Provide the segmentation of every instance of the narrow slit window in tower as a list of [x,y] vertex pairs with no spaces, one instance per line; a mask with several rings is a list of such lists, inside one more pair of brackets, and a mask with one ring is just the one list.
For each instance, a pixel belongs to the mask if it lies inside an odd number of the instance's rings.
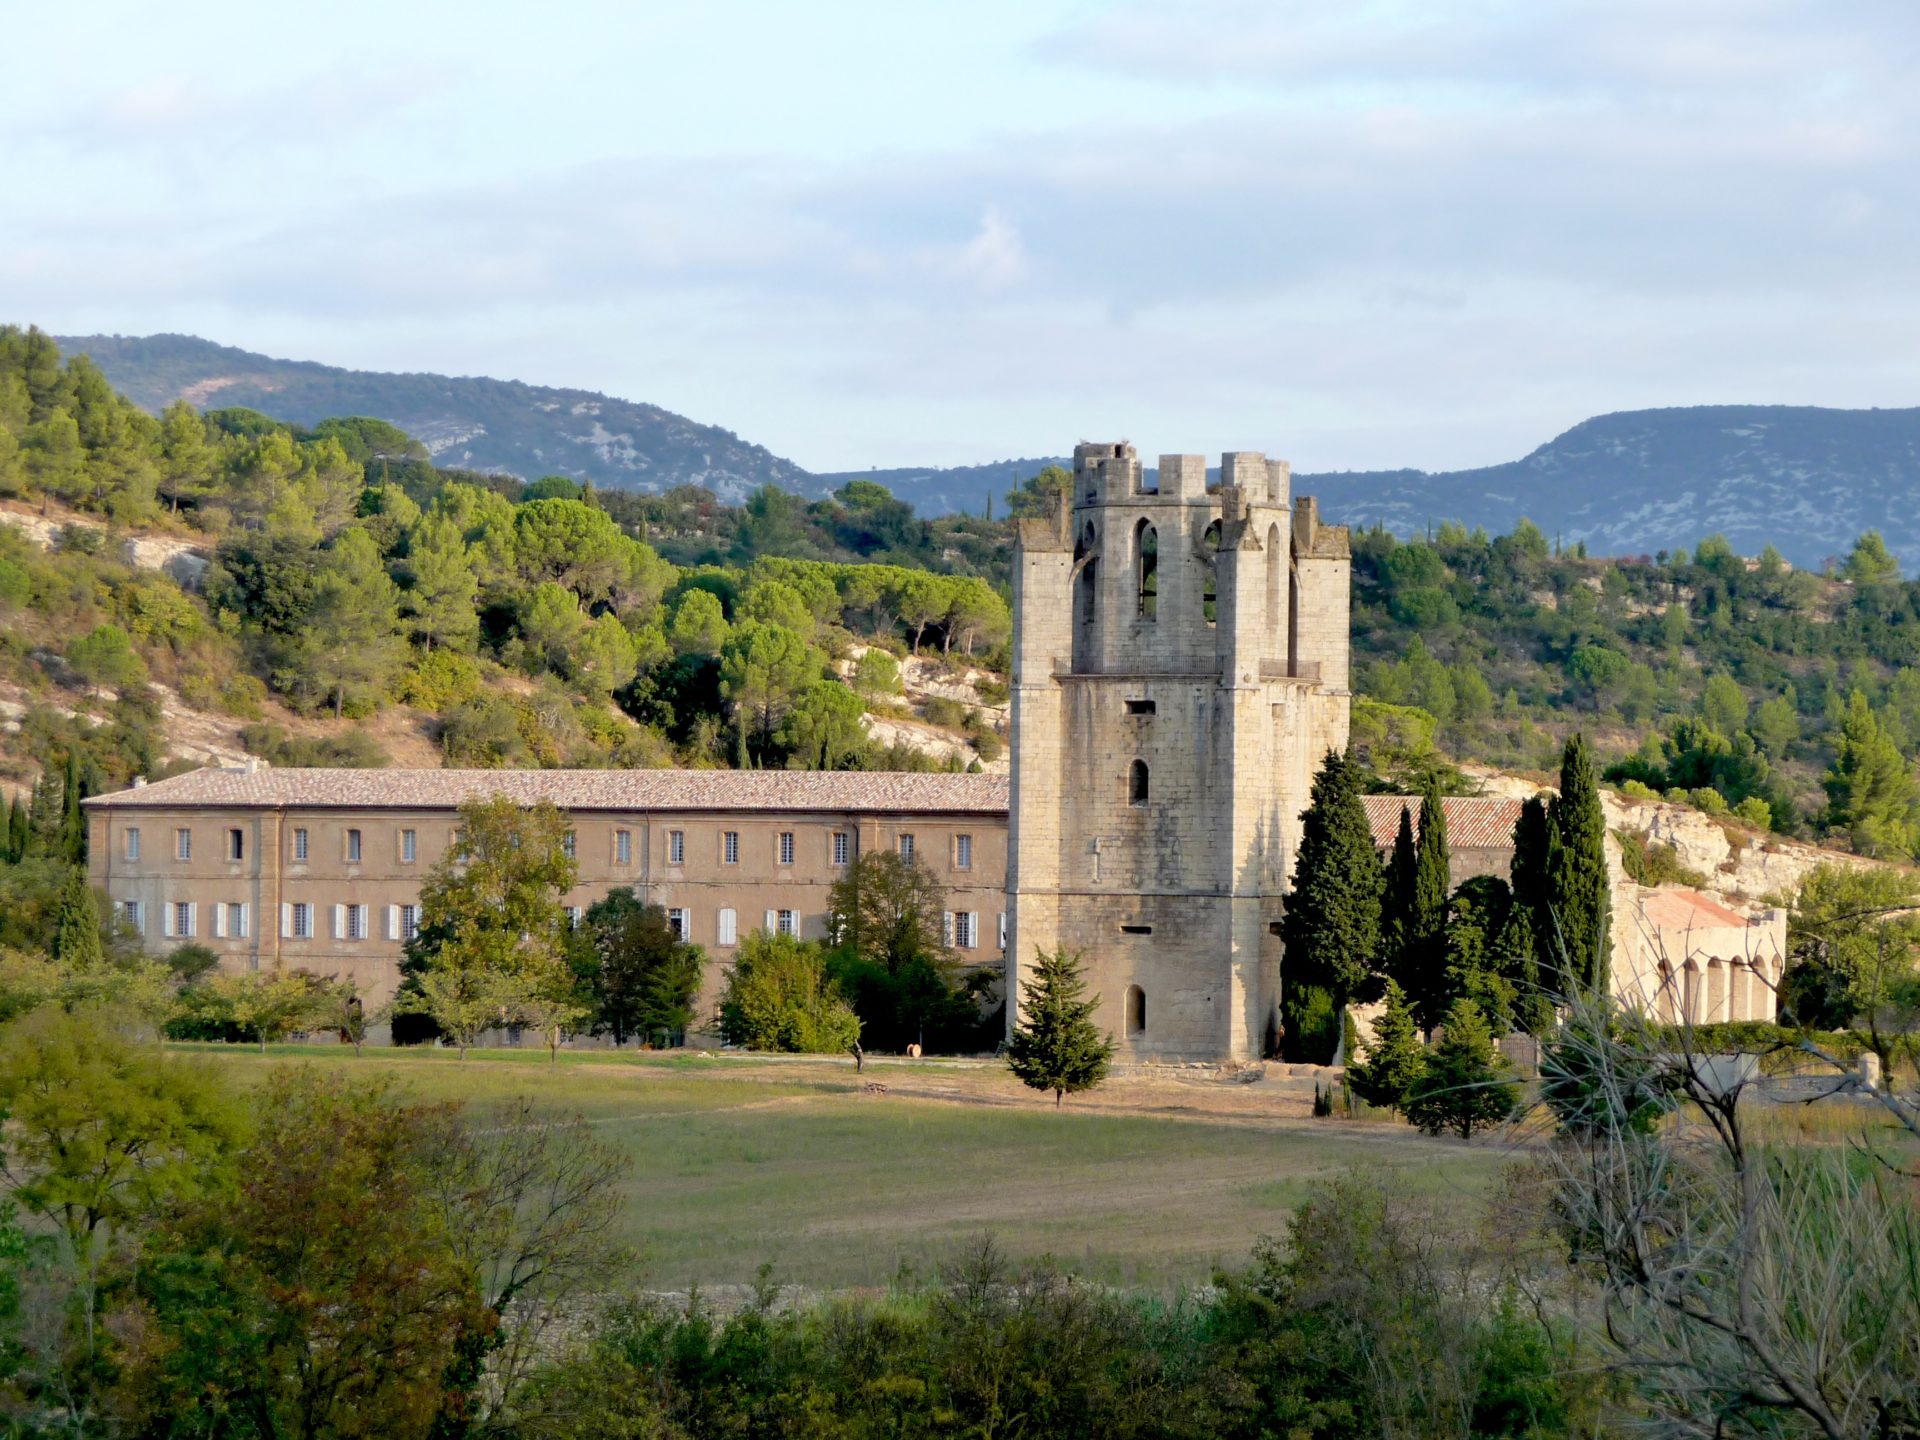
[[1144,1034],[1147,1022],[1146,998],[1142,989],[1138,986],[1129,986],[1125,995],[1124,1032],[1129,1039]]
[[1136,759],[1130,766],[1129,787],[1129,803],[1133,806],[1143,806],[1148,803],[1150,790],[1148,768],[1144,762]]
[[1221,523],[1216,520],[1210,524],[1204,533],[1202,543],[1204,552],[1203,561],[1202,607],[1205,623],[1211,627],[1217,622],[1217,573],[1216,558],[1221,539]]

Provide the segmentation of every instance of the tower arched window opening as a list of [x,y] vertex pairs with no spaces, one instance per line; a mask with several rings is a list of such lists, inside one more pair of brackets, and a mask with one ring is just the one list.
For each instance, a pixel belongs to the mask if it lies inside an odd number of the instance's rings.
[[1157,578],[1157,529],[1143,518],[1137,525],[1135,531],[1135,571],[1138,617],[1151,621],[1157,618],[1158,583]]
[[1150,788],[1149,771],[1144,761],[1136,759],[1131,763],[1129,777],[1129,803],[1133,806],[1144,806],[1149,802]]
[[1147,1013],[1146,998],[1140,986],[1128,986],[1125,994],[1124,1013],[1124,1032],[1127,1038],[1133,1038],[1144,1034],[1147,1024]]

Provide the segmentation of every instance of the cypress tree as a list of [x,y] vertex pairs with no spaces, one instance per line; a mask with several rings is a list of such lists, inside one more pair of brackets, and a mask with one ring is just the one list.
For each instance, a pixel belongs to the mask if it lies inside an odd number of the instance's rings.
[[1559,792],[1547,809],[1552,835],[1547,875],[1555,926],[1547,938],[1555,953],[1564,955],[1564,976],[1568,992],[1604,993],[1608,983],[1610,889],[1604,853],[1605,828],[1596,775],[1582,733],[1575,732],[1564,750]]
[[1539,985],[1553,995],[1566,993],[1558,977],[1556,954],[1549,948],[1547,940],[1554,932],[1548,864],[1552,843],[1552,830],[1544,801],[1537,796],[1524,801],[1514,827],[1510,880],[1514,911],[1524,914],[1528,952]]
[[1399,982],[1403,989],[1407,978],[1408,950],[1414,930],[1414,898],[1416,879],[1417,855],[1409,807],[1403,804],[1393,845],[1386,861],[1381,916],[1380,969],[1390,980]]
[[1436,788],[1430,784],[1423,796],[1415,862],[1409,962],[1402,982],[1420,1026],[1429,1033],[1439,1022],[1448,999],[1448,953],[1447,932],[1450,884],[1450,858],[1445,812]]
[[36,856],[59,853],[64,831],[64,775],[61,769],[49,763],[34,786],[29,809],[28,840],[22,856]]
[[1339,1042],[1338,1012],[1367,979],[1379,949],[1384,878],[1362,801],[1362,773],[1356,761],[1331,751],[1313,783],[1282,930],[1285,952],[1282,969],[1285,1048],[1288,1058],[1309,1063],[1330,1063]]
[[1054,1092],[1058,1109],[1064,1095],[1092,1088],[1105,1078],[1115,1045],[1111,1035],[1102,1036],[1092,1021],[1099,997],[1083,1001],[1085,986],[1076,955],[1063,948],[1053,953],[1037,952],[1034,978],[1022,987],[1022,1017],[1007,1045],[1008,1066],[1030,1088]]
[[100,918],[93,892],[84,869],[73,866],[69,871],[58,898],[50,950],[54,958],[70,968],[83,970],[97,967],[104,962]]
[[0,837],[0,847],[4,848],[5,857],[8,863],[17,864],[25,859],[28,844],[29,826],[27,810],[17,791],[12,800],[7,817],[5,837]]
[[1471,1000],[1459,999],[1447,1011],[1442,1039],[1429,1056],[1421,1077],[1414,1084],[1404,1105],[1409,1120],[1432,1135],[1451,1129],[1466,1141],[1475,1129],[1505,1121],[1520,1104],[1520,1089],[1511,1082],[1511,1070],[1495,1049],[1487,1023]]
[[1369,1104],[1397,1112],[1405,1105],[1406,1097],[1424,1069],[1427,1058],[1411,1011],[1400,985],[1390,978],[1386,985],[1385,1009],[1375,1023],[1373,1041],[1365,1047],[1365,1059],[1349,1067],[1348,1080],[1353,1091]]
[[90,761],[84,763],[76,750],[68,753],[61,784],[61,816],[56,851],[68,864],[84,865],[87,857],[87,821],[81,802],[97,791],[97,773]]
[[1530,909],[1515,898],[1494,938],[1492,962],[1495,970],[1512,988],[1514,995],[1514,1020],[1520,1029],[1535,1036],[1543,1035],[1552,1027],[1555,1017],[1552,1003],[1542,983]]

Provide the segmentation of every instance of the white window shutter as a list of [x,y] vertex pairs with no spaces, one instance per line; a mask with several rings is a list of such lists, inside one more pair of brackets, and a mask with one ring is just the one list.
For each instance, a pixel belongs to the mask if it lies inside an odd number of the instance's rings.
[[399,906],[391,904],[386,907],[386,939],[393,940],[401,938],[399,916]]
[[175,934],[174,919],[174,907],[172,902],[165,902],[163,906],[163,938],[173,938]]
[[197,934],[197,904],[189,901],[186,914],[186,926],[185,933],[186,937],[191,938]]
[[345,935],[346,927],[345,912],[347,907],[343,904],[334,904],[332,908],[332,938],[339,939]]
[[281,938],[293,938],[293,918],[294,912],[292,903],[282,903],[281,908]]
[[777,929],[777,912],[773,909],[768,909],[765,913],[765,929],[770,934],[775,933]]
[[235,932],[238,938],[247,938],[250,934],[250,904],[243,902],[236,907],[235,913],[237,922]]
[[943,912],[943,929],[944,943],[949,946],[953,945],[955,937],[955,917],[954,912]]
[[226,920],[226,908],[223,904],[215,903],[212,909],[213,928],[212,933],[215,938],[226,938],[227,927]]

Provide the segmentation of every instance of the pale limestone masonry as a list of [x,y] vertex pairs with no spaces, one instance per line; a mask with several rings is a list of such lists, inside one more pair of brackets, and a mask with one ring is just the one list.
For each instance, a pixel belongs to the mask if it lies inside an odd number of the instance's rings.
[[1157,488],[1149,488],[1132,445],[1080,444],[1071,489],[1044,518],[1021,521],[1014,567],[1009,993],[1015,1000],[1038,952],[1063,946],[1081,952],[1088,981],[1125,1062],[1249,1060],[1263,1055],[1277,1017],[1282,957],[1277,931],[1313,776],[1329,750],[1344,749],[1349,731],[1349,532],[1321,524],[1312,498],[1291,498],[1289,465],[1248,451],[1223,455],[1220,484],[1210,488],[1203,456],[1161,456]]

